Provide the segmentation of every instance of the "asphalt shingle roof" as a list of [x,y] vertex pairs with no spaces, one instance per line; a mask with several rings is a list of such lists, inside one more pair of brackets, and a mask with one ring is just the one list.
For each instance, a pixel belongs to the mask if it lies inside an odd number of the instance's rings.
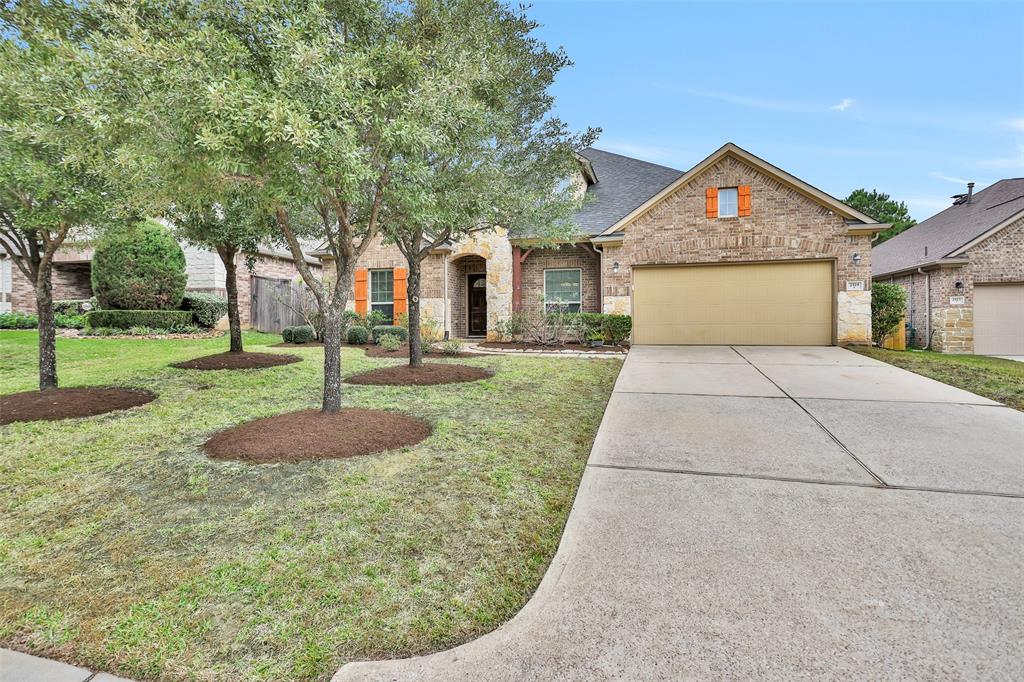
[[575,216],[576,223],[584,234],[596,235],[605,231],[668,185],[683,175],[682,171],[593,148],[588,148],[579,153],[593,165],[597,182],[587,188],[588,202]]
[[951,206],[937,214],[876,247],[872,251],[872,270],[874,277],[919,266],[943,258],[1015,214],[1024,209],[1024,178],[1001,180],[974,194],[970,203]]

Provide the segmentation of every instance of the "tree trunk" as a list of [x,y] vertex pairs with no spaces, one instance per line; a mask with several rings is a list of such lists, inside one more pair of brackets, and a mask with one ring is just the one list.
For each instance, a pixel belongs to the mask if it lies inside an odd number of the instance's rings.
[[225,268],[226,276],[225,283],[228,305],[228,310],[230,345],[230,352],[243,352],[242,334],[238,302],[237,276],[236,259],[237,249],[227,245],[221,245],[217,249]]
[[52,266],[48,266],[37,274],[35,291],[38,323],[39,385],[40,390],[56,389],[58,384],[55,342],[56,338],[52,293]]
[[341,408],[341,344],[342,312],[338,305],[336,300],[333,300],[324,313],[324,376],[322,413],[337,413]]
[[421,325],[420,296],[421,272],[421,261],[416,257],[408,259],[407,291],[408,295],[408,325],[409,347],[409,365],[413,368],[423,367]]

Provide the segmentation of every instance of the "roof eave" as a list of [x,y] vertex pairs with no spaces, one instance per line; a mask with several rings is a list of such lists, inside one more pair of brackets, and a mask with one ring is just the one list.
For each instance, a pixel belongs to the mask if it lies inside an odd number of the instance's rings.
[[892,277],[924,271],[932,271],[944,268],[959,267],[967,264],[971,261],[966,258],[941,258],[904,267],[894,270],[883,272],[871,275],[873,279]]

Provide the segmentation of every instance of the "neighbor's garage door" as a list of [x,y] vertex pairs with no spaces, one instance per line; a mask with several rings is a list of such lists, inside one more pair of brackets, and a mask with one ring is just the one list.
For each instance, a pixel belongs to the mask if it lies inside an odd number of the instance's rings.
[[1024,355],[1024,284],[1012,284],[1008,285],[976,285],[974,289],[974,348],[976,354],[997,355]]
[[833,341],[833,286],[832,262],[799,262],[659,267],[638,267],[633,270],[634,343],[643,344],[831,345]]

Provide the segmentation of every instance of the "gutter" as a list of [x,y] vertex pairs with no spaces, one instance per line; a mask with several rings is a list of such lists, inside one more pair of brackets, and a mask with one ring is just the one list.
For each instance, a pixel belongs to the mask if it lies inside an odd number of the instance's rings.
[[933,270],[940,269],[944,267],[957,267],[969,264],[970,260],[966,258],[942,258],[896,270],[876,273],[871,274],[873,279],[878,279],[916,273],[922,273],[923,270]]

